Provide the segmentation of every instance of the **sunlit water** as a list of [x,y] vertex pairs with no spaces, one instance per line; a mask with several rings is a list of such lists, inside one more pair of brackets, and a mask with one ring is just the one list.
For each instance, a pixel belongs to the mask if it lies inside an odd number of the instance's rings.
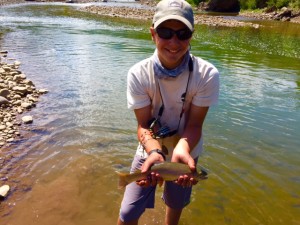
[[[49,93],[41,97],[37,107],[27,114],[34,116],[34,123],[25,127],[22,132],[24,140],[15,143],[10,151],[12,156],[0,170],[0,185],[8,183],[13,190],[6,200],[0,203],[0,224],[87,225],[110,225],[116,222],[123,191],[117,189],[117,179],[114,170],[128,170],[136,145],[136,124],[133,114],[126,106],[126,77],[128,69],[136,62],[151,55],[154,49],[148,30],[151,22],[138,22],[89,16],[83,13],[76,13],[71,6],[63,4],[31,4],[4,8],[0,8],[0,32],[3,33],[0,48],[9,51],[9,57],[22,61],[21,70],[40,88],[48,89]],[[275,23],[262,29],[240,28],[197,27],[191,53],[213,62],[221,72],[221,92],[219,105],[211,109],[205,123],[205,151],[200,159],[200,164],[209,170],[209,179],[195,186],[191,202],[182,215],[181,225],[213,224],[300,224],[300,158],[299,154],[300,112],[299,97],[300,67],[300,35],[299,26],[279,23]],[[160,198],[162,189],[158,188],[156,208],[147,212],[141,220],[141,224],[162,224],[164,216],[164,206]]]

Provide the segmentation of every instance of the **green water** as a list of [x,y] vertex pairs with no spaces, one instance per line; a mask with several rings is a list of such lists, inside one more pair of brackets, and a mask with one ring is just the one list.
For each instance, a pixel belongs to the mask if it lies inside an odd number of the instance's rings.
[[[128,169],[136,147],[136,123],[132,112],[126,108],[126,73],[133,64],[151,55],[154,49],[149,32],[150,22],[102,17],[76,11],[78,5],[54,4],[31,4],[0,8],[0,49],[9,50],[9,58],[16,58],[22,62],[21,70],[40,88],[47,88],[50,92],[42,97],[36,108],[26,114],[34,116],[34,123],[23,130],[24,140],[15,143],[8,152],[13,156],[0,171],[0,185],[7,183],[12,186],[12,192],[0,206],[0,224],[87,225],[97,224],[106,225],[115,224],[123,192],[117,189],[117,178],[113,171]],[[194,187],[191,204],[184,211],[180,225],[217,224],[249,225],[264,224],[300,224],[300,158],[299,153],[300,113],[299,94],[300,72],[300,30],[297,24],[274,22],[259,22],[262,26],[258,29],[197,26],[191,49],[192,53],[215,64],[221,75],[221,91],[219,105],[210,109],[204,128],[205,151],[198,162],[209,170],[209,179]],[[145,213],[140,224],[162,224],[164,216],[164,205],[160,199],[162,188],[157,190],[156,208]]]

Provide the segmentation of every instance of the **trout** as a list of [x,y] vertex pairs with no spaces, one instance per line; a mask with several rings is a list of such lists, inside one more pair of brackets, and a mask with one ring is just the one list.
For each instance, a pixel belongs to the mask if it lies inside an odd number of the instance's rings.
[[202,180],[207,179],[207,172],[203,169],[199,172],[196,171],[192,173],[188,165],[180,163],[170,162],[162,162],[164,163],[154,164],[149,171],[142,173],[139,171],[137,171],[133,173],[123,173],[119,171],[116,171],[119,177],[119,188],[123,188],[130,183],[136,181],[147,178],[147,176],[153,172],[157,173],[162,177],[164,181],[173,181],[177,179],[181,175],[190,175],[197,180]]

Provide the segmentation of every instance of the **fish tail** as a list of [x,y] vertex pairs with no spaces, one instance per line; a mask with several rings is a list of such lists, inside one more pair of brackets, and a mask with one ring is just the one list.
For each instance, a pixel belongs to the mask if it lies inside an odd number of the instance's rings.
[[126,179],[126,174],[122,173],[118,171],[116,171],[117,175],[119,176],[118,187],[120,189],[121,189],[125,188],[128,183]]
[[197,177],[199,180],[203,180],[208,179],[208,175],[207,171],[206,171],[203,169],[201,169],[199,173],[197,171]]

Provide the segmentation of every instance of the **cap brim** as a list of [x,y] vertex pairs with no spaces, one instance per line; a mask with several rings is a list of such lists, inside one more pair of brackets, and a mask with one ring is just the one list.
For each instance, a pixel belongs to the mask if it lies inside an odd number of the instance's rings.
[[177,20],[183,23],[192,31],[194,30],[192,25],[188,20],[183,17],[176,15],[168,15],[170,16],[166,16],[158,20],[154,23],[154,29],[155,29],[162,23],[168,20]]

